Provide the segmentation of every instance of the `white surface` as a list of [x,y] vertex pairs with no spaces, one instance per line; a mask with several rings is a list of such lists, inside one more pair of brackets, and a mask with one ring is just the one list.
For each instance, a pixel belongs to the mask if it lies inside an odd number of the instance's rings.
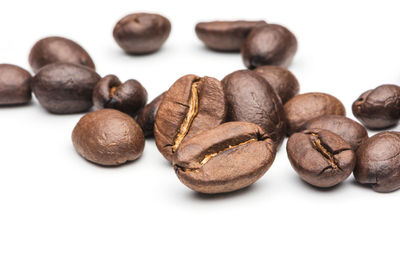
[[[56,116],[46,113],[35,100],[30,106],[0,109],[0,266],[75,266],[267,266],[398,266],[399,214],[400,192],[382,195],[355,184],[353,176],[333,190],[325,191],[316,190],[300,181],[287,160],[284,144],[270,170],[259,182],[247,189],[233,194],[211,197],[196,194],[181,184],[170,167],[158,152],[152,140],[148,140],[141,160],[116,168],[102,168],[89,163],[75,153],[70,140],[71,131],[81,115]],[[43,36],[58,35],[74,39],[87,49],[93,58],[101,75],[115,73],[122,79],[137,78],[148,90],[150,100],[166,89],[183,74],[193,73],[221,78],[232,71],[243,68],[240,55],[211,52],[204,48],[194,33],[194,24],[201,20],[224,19],[264,19],[285,25],[298,36],[299,49],[291,69],[299,79],[302,92],[321,91],[341,97],[351,118],[351,103],[364,91],[384,83],[400,83],[400,37],[398,7],[396,1],[285,1],[181,1],[101,1],[4,1],[0,10],[0,61],[19,65],[28,69],[27,57],[32,44]],[[160,12],[171,20],[173,28],[169,39],[160,52],[148,56],[134,57],[125,55],[114,42],[111,33],[115,22],[125,14],[138,11]]]

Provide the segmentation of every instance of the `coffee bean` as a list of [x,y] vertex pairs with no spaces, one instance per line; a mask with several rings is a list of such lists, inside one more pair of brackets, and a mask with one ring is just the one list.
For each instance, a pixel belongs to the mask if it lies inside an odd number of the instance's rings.
[[338,135],[351,145],[352,148],[355,152],[359,146],[364,139],[368,138],[368,134],[365,128],[360,124],[355,121],[344,116],[336,115],[325,115],[327,116],[322,116],[311,120],[306,123],[305,129],[313,129],[315,128],[328,130]]
[[246,67],[250,69],[265,65],[275,65],[285,67],[289,66],[297,50],[297,39],[288,29],[282,26],[274,24],[268,24],[263,26],[257,27],[252,30],[245,40],[241,49],[243,61]]
[[95,86],[100,79],[100,77],[96,72],[89,68],[83,66],[67,63],[54,63],[43,67],[32,79],[31,86],[34,93],[40,104],[51,113],[60,114],[64,114],[84,112],[88,110],[92,107],[92,93]]
[[11,105],[24,104],[28,103],[31,99],[31,90],[30,85],[31,77],[30,73],[23,69],[17,66],[8,64],[0,64],[0,105]]
[[284,68],[276,66],[262,66],[255,69],[254,71],[265,79],[271,86],[280,98],[283,104],[284,104],[289,100],[299,93],[299,83],[295,76],[288,70]]
[[144,133],[145,138],[146,137],[150,137],[154,135],[154,126],[156,114],[164,96],[165,92],[164,93],[160,95],[157,97],[143,108],[139,113],[136,119],[137,122],[141,127]]
[[260,76],[254,72],[247,70],[240,70],[227,75],[222,81],[228,106],[227,121],[242,121],[251,122],[257,124],[272,138],[277,146],[280,145],[284,137],[286,129],[284,113],[282,105],[278,97],[269,84]]
[[327,130],[317,129],[304,130],[306,131],[293,134],[289,139],[287,143],[287,151],[288,157],[293,168],[304,181],[314,186],[323,188],[327,187],[331,187],[340,183],[350,176],[355,166],[355,152],[351,150],[351,146],[339,136]]
[[145,88],[136,80],[130,79],[123,83],[119,80],[117,76],[113,75],[107,75],[98,82],[94,89],[93,94],[93,101],[95,109],[112,108],[128,114],[134,117],[145,105],[147,101],[147,92]]
[[367,128],[374,129],[384,129],[396,125],[400,118],[400,86],[386,84],[378,87],[372,90],[369,90],[362,94],[353,104],[352,109],[354,116],[362,122]]
[[256,21],[248,21],[240,20],[238,21],[221,21],[201,22],[197,24],[195,30],[198,37],[208,48],[218,51],[239,52],[243,42],[252,29],[255,27],[266,24],[266,22],[262,20]]
[[165,94],[157,113],[154,128],[154,132],[156,144],[159,150],[166,159],[171,162],[173,155],[183,141],[192,137],[206,130],[214,128],[222,123],[226,116],[226,104],[224,94],[221,83],[214,78],[208,77],[201,78],[194,75],[186,75],[176,81]]
[[85,66],[90,68],[95,69],[93,61],[89,55],[80,45],[73,41],[65,38],[59,37],[48,37],[38,41],[32,48],[30,52],[29,59],[30,65],[35,73],[39,71],[39,69],[46,65],[54,63],[71,63]]
[[252,184],[265,174],[274,161],[276,151],[275,146],[272,140],[260,127],[254,124],[245,122],[229,122],[204,132],[188,140],[182,144],[174,155],[173,164],[177,175],[181,182],[193,190],[204,193],[211,194],[235,191],[248,186]]
[[310,120],[324,115],[346,115],[345,109],[342,103],[336,98],[328,94],[315,92],[313,93],[307,93],[298,95],[294,97],[290,100],[284,105],[284,109],[287,121],[288,131],[288,135],[301,130],[304,129],[304,125]]
[[162,46],[169,36],[171,29],[171,25],[168,19],[158,14],[140,13],[133,13],[135,14],[130,14],[122,18],[115,26],[113,32],[114,39],[125,52],[132,54],[145,54],[155,52]]
[[86,114],[81,118],[75,127],[72,134],[72,142],[77,152],[86,159],[97,164],[106,166],[119,165],[128,161],[132,161],[140,157],[144,149],[145,141],[141,128],[129,115],[113,109],[103,109]]
[[371,185],[372,189],[380,193],[391,192],[400,189],[400,132],[381,132],[364,141],[357,150],[357,161],[354,173],[356,181],[362,184],[366,184]]

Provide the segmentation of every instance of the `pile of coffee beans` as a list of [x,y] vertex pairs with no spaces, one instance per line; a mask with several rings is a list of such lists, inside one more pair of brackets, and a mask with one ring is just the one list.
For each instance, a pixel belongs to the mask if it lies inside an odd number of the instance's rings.
[[[289,136],[286,147],[289,162],[302,180],[315,187],[330,188],[344,181],[353,173],[357,183],[369,185],[376,192],[391,192],[400,188],[400,132],[384,131],[369,138],[366,128],[380,130],[395,126],[400,119],[400,86],[387,84],[365,92],[353,103],[352,110],[354,115],[362,124],[346,117],[346,110],[340,100],[329,94],[318,92],[299,94],[300,86],[296,77],[287,69],[297,52],[297,40],[294,34],[284,26],[268,23],[263,20],[251,21],[236,21],[215,21],[198,23],[194,29],[198,37],[210,50],[219,51],[240,52],[246,69],[227,74],[222,80],[207,76],[202,77],[192,74],[181,77],[166,91],[149,103],[147,91],[139,81],[132,79],[123,82],[115,75],[100,76],[96,71],[93,60],[83,47],[71,40],[60,37],[49,37],[39,40],[31,49],[29,60],[34,76],[22,68],[8,64],[0,64],[0,105],[21,105],[29,102],[33,93],[43,108],[54,114],[65,114],[89,112],[80,119],[72,133],[72,143],[79,155],[93,163],[106,166],[116,166],[138,159],[143,153],[146,138],[154,137],[158,150],[172,166],[181,182],[194,191],[209,194],[232,192],[251,185],[263,176],[272,165],[285,136]],[[159,14],[135,13],[123,17],[114,27],[113,36],[118,45],[128,54],[146,54],[156,52],[166,42],[171,30],[171,22]]]

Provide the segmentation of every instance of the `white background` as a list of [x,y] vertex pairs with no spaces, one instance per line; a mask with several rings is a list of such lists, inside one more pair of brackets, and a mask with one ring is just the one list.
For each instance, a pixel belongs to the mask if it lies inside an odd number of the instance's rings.
[[[34,100],[32,105],[0,109],[0,266],[58,266],[267,266],[394,266],[399,266],[400,192],[381,194],[355,184],[353,176],[332,190],[317,190],[302,182],[291,168],[283,145],[274,164],[264,177],[250,188],[235,193],[216,196],[205,196],[192,192],[179,182],[172,169],[158,152],[153,140],[148,140],[142,157],[135,162],[116,168],[105,168],[93,165],[76,154],[70,139],[71,131],[82,114],[57,116],[48,113]],[[205,49],[193,32],[197,21],[220,19],[261,19],[285,25],[298,36],[299,49],[291,69],[300,81],[302,92],[318,91],[330,93],[342,99],[351,118],[351,103],[364,91],[384,83],[400,84],[400,21],[397,1],[207,1],[92,1],[2,1],[0,12],[0,62],[16,64],[29,69],[27,61],[30,48],[40,38],[51,35],[60,35],[78,41],[92,55],[100,75],[116,74],[123,80],[131,78],[139,80],[148,90],[150,100],[168,88],[179,77],[189,73],[212,76],[221,79],[227,74],[243,67],[240,54],[216,53]],[[123,15],[138,11],[158,12],[168,17],[173,27],[170,37],[162,50],[152,55],[135,57],[124,54],[112,39],[112,27]]]

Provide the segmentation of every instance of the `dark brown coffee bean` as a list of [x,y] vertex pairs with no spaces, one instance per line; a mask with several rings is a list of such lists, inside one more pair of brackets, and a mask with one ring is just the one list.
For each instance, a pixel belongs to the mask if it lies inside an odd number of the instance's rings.
[[295,132],[303,130],[306,123],[312,119],[325,115],[346,115],[345,109],[342,103],[338,99],[333,96],[323,93],[315,92],[313,93],[307,93],[298,95],[293,98],[287,102],[284,106],[285,115],[287,120],[288,134],[289,135]]
[[222,123],[226,116],[226,104],[223,89],[221,83],[216,79],[209,77],[205,77],[201,78],[194,75],[186,75],[176,81],[165,94],[157,113],[154,128],[154,132],[156,144],[159,150],[166,159],[171,162],[173,155],[183,141],[192,137],[206,130],[214,128]]
[[355,156],[355,152],[351,150],[351,146],[339,136],[327,130],[317,129],[304,130],[306,131],[293,134],[289,139],[287,143],[287,151],[288,157],[293,168],[304,181],[314,186],[323,188],[335,186],[343,181],[350,176],[353,171],[356,161]]
[[262,20],[256,21],[248,21],[240,20],[238,21],[221,21],[201,22],[197,24],[195,30],[198,37],[208,48],[219,51],[239,52],[243,42],[252,29],[255,27],[266,24],[266,22]]
[[297,39],[288,29],[280,25],[272,24],[268,24],[263,26],[257,27],[252,30],[245,40],[241,49],[243,61],[246,67],[250,69],[265,65],[275,65],[285,67],[289,66],[297,50]]
[[336,115],[325,115],[327,116],[322,116],[311,120],[306,123],[305,129],[313,129],[315,128],[328,130],[338,135],[351,145],[352,148],[355,152],[359,146],[364,139],[368,138],[368,134],[365,128],[360,124],[355,121],[344,116]]
[[31,99],[31,90],[30,85],[31,77],[30,73],[23,69],[17,66],[8,64],[0,64],[0,105],[11,105],[24,104],[28,103]]
[[261,127],[274,141],[277,146],[280,145],[284,137],[286,129],[285,119],[282,105],[278,97],[269,84],[260,76],[254,72],[247,70],[240,70],[227,75],[222,81],[228,106],[227,121],[243,121],[255,123]]
[[354,116],[362,122],[367,128],[374,129],[384,129],[396,125],[400,118],[400,87],[395,85],[390,85],[388,84],[380,86],[375,89],[366,91],[353,103],[352,109]]
[[80,45],[73,41],[65,38],[59,37],[48,37],[38,41],[32,48],[30,52],[29,58],[29,62],[32,68],[35,73],[39,71],[39,69],[46,65],[54,63],[71,63],[85,66],[90,68],[95,69],[93,61],[89,55]]
[[84,112],[88,110],[92,107],[92,93],[95,86],[100,79],[100,76],[92,69],[83,66],[67,63],[55,63],[43,67],[32,79],[31,86],[34,93],[40,104],[51,113],[64,114]]
[[129,115],[113,109],[103,109],[86,114],[81,118],[75,127],[72,134],[72,142],[77,152],[86,159],[97,164],[108,166],[123,164],[128,161],[132,161],[140,157],[144,149],[145,141],[141,128]]
[[181,182],[193,190],[204,193],[211,194],[234,191],[251,185],[264,175],[272,164],[274,160],[276,152],[275,146],[272,140],[260,127],[254,124],[245,122],[229,122],[204,132],[190,139],[182,144],[175,153],[173,162],[175,171]]
[[124,17],[115,25],[113,32],[114,39],[125,52],[132,54],[145,54],[155,52],[162,46],[169,36],[171,29],[171,25],[168,19],[158,14],[140,13],[134,13]]
[[107,75],[99,81],[94,89],[93,94],[93,102],[95,109],[112,108],[128,114],[134,117],[145,105],[147,101],[147,92],[145,88],[136,80],[130,79],[123,83],[119,80],[117,76],[113,75]]
[[276,66],[262,66],[255,69],[254,71],[265,79],[271,86],[280,98],[283,104],[284,104],[289,100],[299,93],[299,83],[295,76],[288,70],[284,68]]
[[144,133],[145,138],[146,137],[150,137],[154,135],[154,126],[156,115],[156,114],[164,96],[165,92],[164,93],[155,98],[155,99],[146,105],[139,113],[136,119],[137,122],[141,127]]
[[366,184],[371,185],[373,190],[384,193],[394,191],[400,189],[400,132],[381,132],[364,141],[357,150],[357,161],[354,173],[356,181],[362,184]]

